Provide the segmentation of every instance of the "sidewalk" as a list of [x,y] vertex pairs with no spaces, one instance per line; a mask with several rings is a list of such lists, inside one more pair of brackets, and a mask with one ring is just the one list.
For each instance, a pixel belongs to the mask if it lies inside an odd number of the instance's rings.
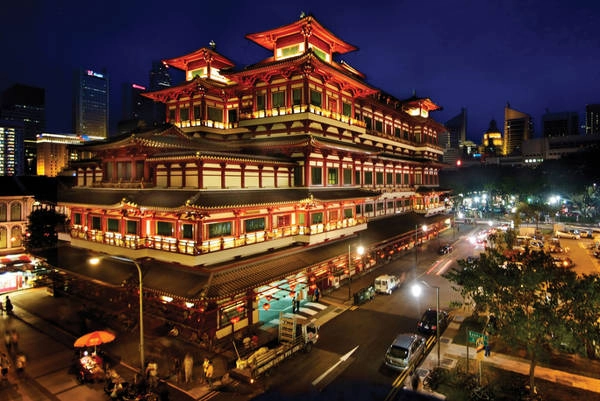
[[[600,379],[574,374],[567,372],[542,366],[538,363],[535,369],[535,375],[536,379],[540,379],[582,389],[593,392],[600,393]],[[440,340],[440,366],[447,368],[453,368],[459,359],[466,359],[467,355],[467,347],[463,345],[453,343],[453,338],[457,335],[462,321],[466,317],[458,313],[444,333]],[[486,364],[492,365],[499,368],[528,376],[530,364],[528,360],[505,354],[496,353],[492,351],[490,357],[483,357],[483,351],[477,352],[474,346],[469,346],[469,358],[471,370],[475,369],[479,360]],[[438,366],[437,351],[437,344],[435,344],[421,365],[421,369],[432,370]]]

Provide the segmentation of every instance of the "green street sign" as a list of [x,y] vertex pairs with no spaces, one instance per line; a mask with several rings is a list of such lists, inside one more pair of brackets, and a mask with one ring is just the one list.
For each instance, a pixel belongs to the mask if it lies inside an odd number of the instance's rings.
[[481,333],[469,330],[468,333],[468,342],[475,343],[477,342],[477,339],[483,337],[483,334]]

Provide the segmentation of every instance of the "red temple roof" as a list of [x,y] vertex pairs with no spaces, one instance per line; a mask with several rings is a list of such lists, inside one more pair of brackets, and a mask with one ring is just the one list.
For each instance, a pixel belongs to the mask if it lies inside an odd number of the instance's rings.
[[266,31],[246,35],[246,38],[269,50],[274,50],[277,40],[284,37],[302,33],[306,35],[315,35],[328,44],[331,48],[331,53],[336,53],[343,54],[357,49],[356,47],[342,40],[320,24],[313,16],[309,15],[298,20],[290,24]]
[[231,61],[214,50],[210,48],[203,47],[191,53],[179,57],[163,60],[163,63],[169,66],[185,71],[205,66],[209,61],[212,66],[220,69],[233,67],[235,64]]

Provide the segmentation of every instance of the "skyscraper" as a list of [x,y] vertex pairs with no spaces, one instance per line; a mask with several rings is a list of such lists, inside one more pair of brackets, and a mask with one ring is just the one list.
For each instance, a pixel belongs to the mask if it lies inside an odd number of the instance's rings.
[[586,106],[586,110],[585,133],[587,135],[596,135],[600,134],[600,104],[587,104]]
[[505,106],[504,129],[504,134],[503,155],[508,156],[508,155],[519,154],[521,151],[523,141],[533,138],[533,122],[530,115],[511,108],[509,103]]
[[[448,129],[449,135],[448,147],[458,148],[459,144],[466,141],[467,125],[467,112],[466,108],[461,108],[461,112],[457,115],[449,120],[445,124],[446,128]],[[442,147],[446,147],[446,144],[439,143]]]
[[579,133],[579,116],[577,112],[557,112],[553,113],[547,112],[542,116],[542,128],[544,137],[552,137],[578,135]]
[[0,176],[19,176],[24,175],[24,125],[23,121],[13,120],[0,120]]
[[[149,91],[152,92],[159,91],[171,87],[172,81],[168,66],[161,61],[153,61],[151,70],[149,76]],[[164,123],[166,120],[166,111],[164,103],[153,102],[152,111],[152,121],[153,125]]]
[[15,150],[20,153],[15,156],[18,161],[17,175],[36,175],[36,139],[37,135],[44,131],[46,122],[45,115],[45,89],[21,84],[16,84],[6,89],[2,94],[2,106],[0,110],[0,118],[9,121],[20,122],[19,147]]
[[104,138],[108,137],[109,86],[109,77],[104,70],[102,73],[87,69],[82,69],[75,72],[74,103],[74,130],[76,134],[84,136],[92,136]]

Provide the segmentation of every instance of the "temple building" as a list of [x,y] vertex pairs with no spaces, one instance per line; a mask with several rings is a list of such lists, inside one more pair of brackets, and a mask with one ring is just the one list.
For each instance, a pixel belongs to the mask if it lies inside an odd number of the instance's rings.
[[[185,73],[185,82],[143,95],[166,106],[167,125],[150,130],[77,146],[83,156],[69,166],[76,176],[76,186],[59,194],[59,205],[71,221],[68,241],[76,248],[130,258],[156,269],[175,273],[162,282],[149,274],[144,280],[148,292],[155,292],[160,299],[198,314],[213,311],[200,328],[219,338],[259,321],[277,291],[307,297],[317,279],[324,288],[367,267],[368,263],[354,263],[351,271],[344,257],[317,266],[289,267],[271,271],[257,271],[253,264],[243,262],[253,256],[288,249],[297,250],[355,236],[372,221],[415,212],[427,217],[445,212],[445,192],[439,188],[438,173],[443,166],[438,135],[446,129],[429,115],[441,108],[426,96],[398,99],[367,83],[365,75],[347,63],[335,61],[336,56],[358,49],[336,36],[310,15],[276,29],[245,35],[249,40],[273,52],[271,57],[248,66],[237,66],[213,45],[162,62]],[[169,290],[175,280],[188,286],[184,291]]]

